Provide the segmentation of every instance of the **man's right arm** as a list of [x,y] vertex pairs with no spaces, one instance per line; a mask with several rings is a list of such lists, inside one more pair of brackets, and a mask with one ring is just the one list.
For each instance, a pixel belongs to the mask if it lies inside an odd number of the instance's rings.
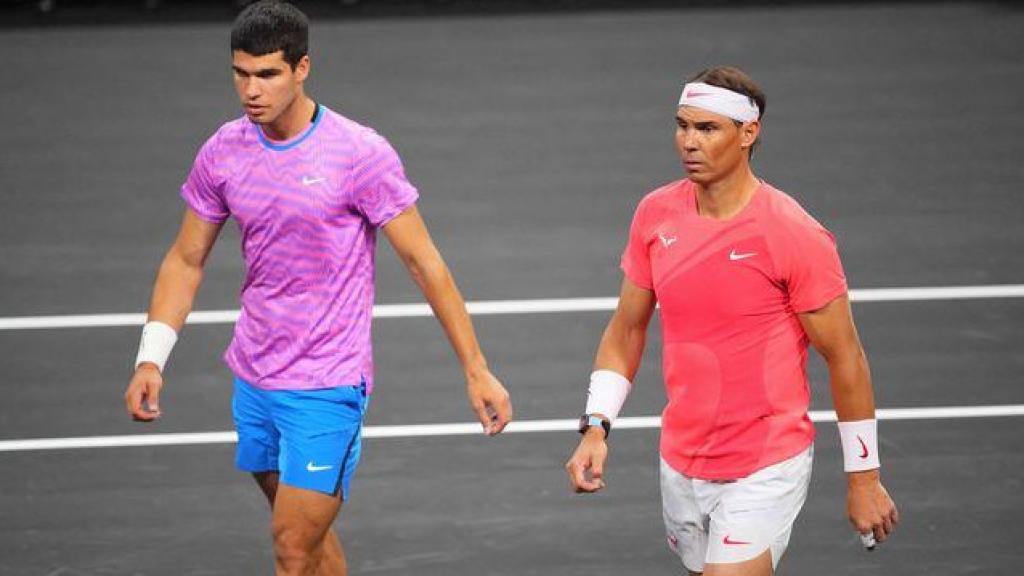
[[[166,324],[176,332],[180,331],[192,307],[193,301],[203,276],[203,267],[223,224],[208,222],[200,218],[190,209],[186,209],[177,237],[161,263],[155,283],[148,314],[148,321]],[[161,373],[157,365],[151,362],[142,362],[136,368],[125,394],[126,409],[135,420],[152,421],[159,417],[159,394],[163,384]]]
[[597,353],[594,365],[595,370],[610,370],[622,375],[631,381],[639,368],[646,341],[647,328],[654,311],[656,303],[654,292],[640,287],[625,277],[620,292],[617,308],[604,333]]
[[[652,291],[642,288],[625,277],[623,281],[617,308],[602,337],[594,364],[594,369],[611,371],[631,381],[639,368],[645,346],[647,328],[656,305],[656,298]],[[575,492],[595,492],[604,487],[603,468],[608,453],[604,429],[594,426],[586,430],[575,452],[565,466]],[[597,413],[599,417],[606,418],[610,415]],[[586,478],[588,470],[591,478]]]

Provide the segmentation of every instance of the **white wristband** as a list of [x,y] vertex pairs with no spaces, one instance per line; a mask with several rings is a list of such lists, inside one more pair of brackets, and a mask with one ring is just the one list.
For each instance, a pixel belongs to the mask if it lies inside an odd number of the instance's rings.
[[591,414],[598,413],[604,415],[611,423],[616,419],[631,389],[632,385],[630,381],[616,372],[608,370],[596,370],[591,375],[585,414]]
[[173,328],[166,323],[155,321],[151,321],[144,324],[139,349],[135,363],[135,368],[145,362],[153,362],[162,373],[177,339],[177,334]]
[[840,435],[844,458],[844,471],[853,472],[880,468],[877,437],[877,419],[870,419],[850,422],[838,422]]

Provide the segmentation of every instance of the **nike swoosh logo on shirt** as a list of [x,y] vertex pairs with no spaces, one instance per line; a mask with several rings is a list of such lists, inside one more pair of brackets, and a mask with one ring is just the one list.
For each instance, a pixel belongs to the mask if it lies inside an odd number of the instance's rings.
[[320,466],[314,465],[313,461],[309,461],[306,467],[307,471],[312,472],[316,472],[328,470],[334,467],[332,465],[326,465]]
[[726,535],[723,539],[723,544],[730,545],[747,545],[751,542],[739,541],[731,540],[730,535]]
[[733,261],[741,260],[747,258],[752,257],[757,255],[757,253],[737,253],[735,249],[730,252],[729,257],[730,260]]
[[326,181],[325,177],[312,178],[304,176],[302,180],[303,185],[310,185]]

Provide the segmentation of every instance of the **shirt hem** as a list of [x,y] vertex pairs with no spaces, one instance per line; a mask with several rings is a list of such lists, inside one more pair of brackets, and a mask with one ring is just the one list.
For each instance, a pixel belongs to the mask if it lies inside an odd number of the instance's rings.
[[653,282],[645,282],[636,276],[636,274],[632,267],[624,263],[619,266],[627,279],[640,288],[650,291],[654,291]]
[[806,305],[802,306],[793,306],[794,313],[803,313],[812,312],[823,308],[839,297],[848,292],[848,287],[844,282],[842,285],[835,287],[831,290],[824,293],[825,295],[812,301]]
[[688,473],[685,466],[680,466],[680,461],[685,459],[692,463],[697,459],[690,458],[679,458],[659,450],[662,459],[675,471],[690,478],[712,481],[736,480],[747,477],[763,469],[781,462],[800,454],[813,444],[814,436],[813,431],[805,441],[792,450],[781,451],[758,463],[757,467],[740,469],[709,472],[704,472],[695,475]]
[[346,373],[343,377],[329,379],[332,383],[325,383],[319,380],[312,382],[299,379],[276,378],[270,379],[262,379],[245,374],[229,361],[224,360],[233,376],[256,388],[264,390],[284,390],[301,391],[322,390],[350,386],[358,386],[365,383],[369,392],[373,387],[373,381],[372,377],[363,372]]
[[205,222],[213,224],[222,224],[228,219],[229,215],[217,216],[207,213],[197,206],[197,204],[191,195],[186,194],[184,186],[180,195],[182,199],[186,204],[192,213]]
[[395,204],[388,210],[375,222],[371,222],[375,227],[380,228],[387,224],[407,209],[415,205],[419,198],[418,190],[413,189],[411,196],[406,202],[400,202]]

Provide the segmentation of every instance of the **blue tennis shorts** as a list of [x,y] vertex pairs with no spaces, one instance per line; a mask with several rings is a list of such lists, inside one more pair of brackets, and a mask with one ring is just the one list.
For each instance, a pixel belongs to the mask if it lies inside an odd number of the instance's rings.
[[236,466],[243,471],[254,472],[279,471],[281,483],[333,495],[339,494],[347,501],[349,485],[360,458],[362,421],[368,402],[366,383],[314,390],[266,390],[258,388],[236,377],[234,381],[233,415],[239,439],[236,454]]

